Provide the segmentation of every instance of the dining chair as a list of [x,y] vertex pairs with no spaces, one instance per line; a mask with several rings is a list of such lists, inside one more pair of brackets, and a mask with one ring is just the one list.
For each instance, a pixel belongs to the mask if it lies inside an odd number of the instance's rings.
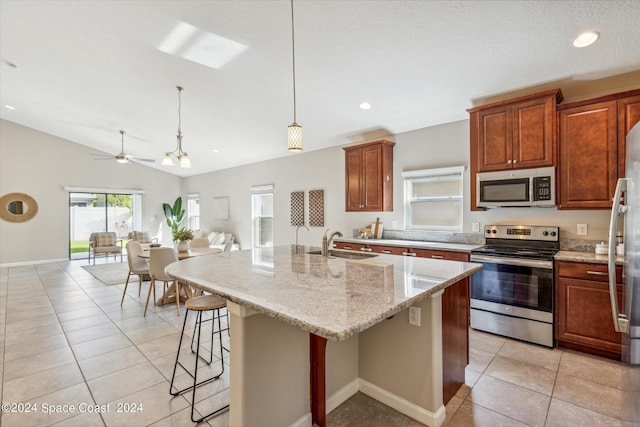
[[176,299],[176,303],[178,311],[178,316],[180,313],[180,293],[179,282],[166,274],[165,269],[168,264],[179,261],[175,249],[168,247],[150,248],[149,270],[151,281],[145,308],[144,315],[145,317],[148,308],[149,300],[153,290],[154,300],[156,300],[155,284],[156,280],[163,281],[164,285],[163,291],[165,292],[168,286],[168,282],[174,282]]
[[129,265],[129,269],[121,301],[121,306],[122,306],[126,293],[129,281],[132,274],[138,275],[139,279],[139,297],[141,293],[141,287],[143,279],[143,275],[149,275],[149,264],[147,260],[139,257],[139,256],[143,251],[141,244],[136,241],[129,241],[126,245],[128,265]]

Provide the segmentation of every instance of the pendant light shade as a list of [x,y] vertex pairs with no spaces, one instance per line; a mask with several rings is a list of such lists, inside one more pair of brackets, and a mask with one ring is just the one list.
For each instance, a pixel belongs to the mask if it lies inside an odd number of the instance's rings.
[[174,166],[173,156],[177,157],[178,165],[182,168],[191,168],[191,164],[190,159],[187,153],[182,150],[182,143],[181,120],[181,92],[183,91],[183,87],[177,86],[178,94],[178,124],[177,141],[177,145],[176,149],[172,152],[166,152],[163,158],[162,165],[165,166]]
[[296,84],[295,61],[295,38],[294,19],[293,0],[291,0],[291,11],[292,45],[292,52],[293,98],[293,111],[294,119],[292,124],[288,126],[288,151],[293,152],[303,152],[303,134],[302,127],[296,123]]

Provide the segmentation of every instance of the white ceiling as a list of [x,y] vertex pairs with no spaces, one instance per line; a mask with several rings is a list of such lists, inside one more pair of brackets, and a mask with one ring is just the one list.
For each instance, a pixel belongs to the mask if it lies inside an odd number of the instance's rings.
[[[293,120],[290,2],[286,1],[58,1],[0,0],[0,52],[2,59],[17,64],[17,69],[0,64],[0,117],[115,155],[120,151],[119,129],[126,129],[125,152],[156,159],[155,166],[183,177],[289,155],[286,149],[286,128]],[[466,108],[476,99],[562,79],[603,77],[640,69],[640,1],[343,1],[295,0],[295,17],[298,123],[304,127],[305,152],[361,141],[371,135],[392,134],[467,118]],[[245,45],[248,49],[219,70],[156,49],[179,21]],[[160,167],[163,152],[175,149],[178,117],[177,85],[183,86],[182,103],[183,146],[192,159],[193,169]],[[573,39],[584,30],[598,30],[602,36],[594,46],[577,50],[572,45]],[[366,100],[374,106],[370,111],[360,110],[359,104]]]

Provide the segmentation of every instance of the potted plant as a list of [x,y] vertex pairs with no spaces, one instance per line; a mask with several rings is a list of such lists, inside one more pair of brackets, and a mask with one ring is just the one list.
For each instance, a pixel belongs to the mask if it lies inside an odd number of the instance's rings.
[[172,230],[172,234],[174,241],[179,241],[177,248],[179,252],[184,252],[188,251],[190,246],[189,241],[193,239],[193,235],[192,231],[184,227],[181,228],[173,231]]
[[163,208],[167,223],[171,228],[174,233],[178,230],[181,223],[185,215],[185,211],[182,207],[182,197],[177,197],[177,198],[172,206],[166,203],[163,203]]

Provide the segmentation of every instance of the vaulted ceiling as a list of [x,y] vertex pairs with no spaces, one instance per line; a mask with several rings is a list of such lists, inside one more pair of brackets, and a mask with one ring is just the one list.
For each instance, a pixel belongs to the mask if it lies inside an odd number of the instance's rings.
[[[286,128],[293,120],[291,5],[289,1],[62,1],[0,0],[0,117],[114,155],[120,152],[120,129],[125,130],[125,152],[157,160],[151,165],[183,177],[289,155],[286,145]],[[559,80],[600,78],[640,70],[640,1],[364,1],[298,0],[294,1],[297,108],[297,121],[304,129],[305,151],[358,142],[377,135],[393,134],[467,118],[465,109],[481,98]],[[181,116],[184,150],[191,155],[192,169],[161,167],[162,154],[175,149],[178,120],[178,85],[183,86]],[[597,30],[602,37],[591,47],[576,49],[571,42],[584,30]],[[369,111],[358,108],[364,100],[373,106]]]

